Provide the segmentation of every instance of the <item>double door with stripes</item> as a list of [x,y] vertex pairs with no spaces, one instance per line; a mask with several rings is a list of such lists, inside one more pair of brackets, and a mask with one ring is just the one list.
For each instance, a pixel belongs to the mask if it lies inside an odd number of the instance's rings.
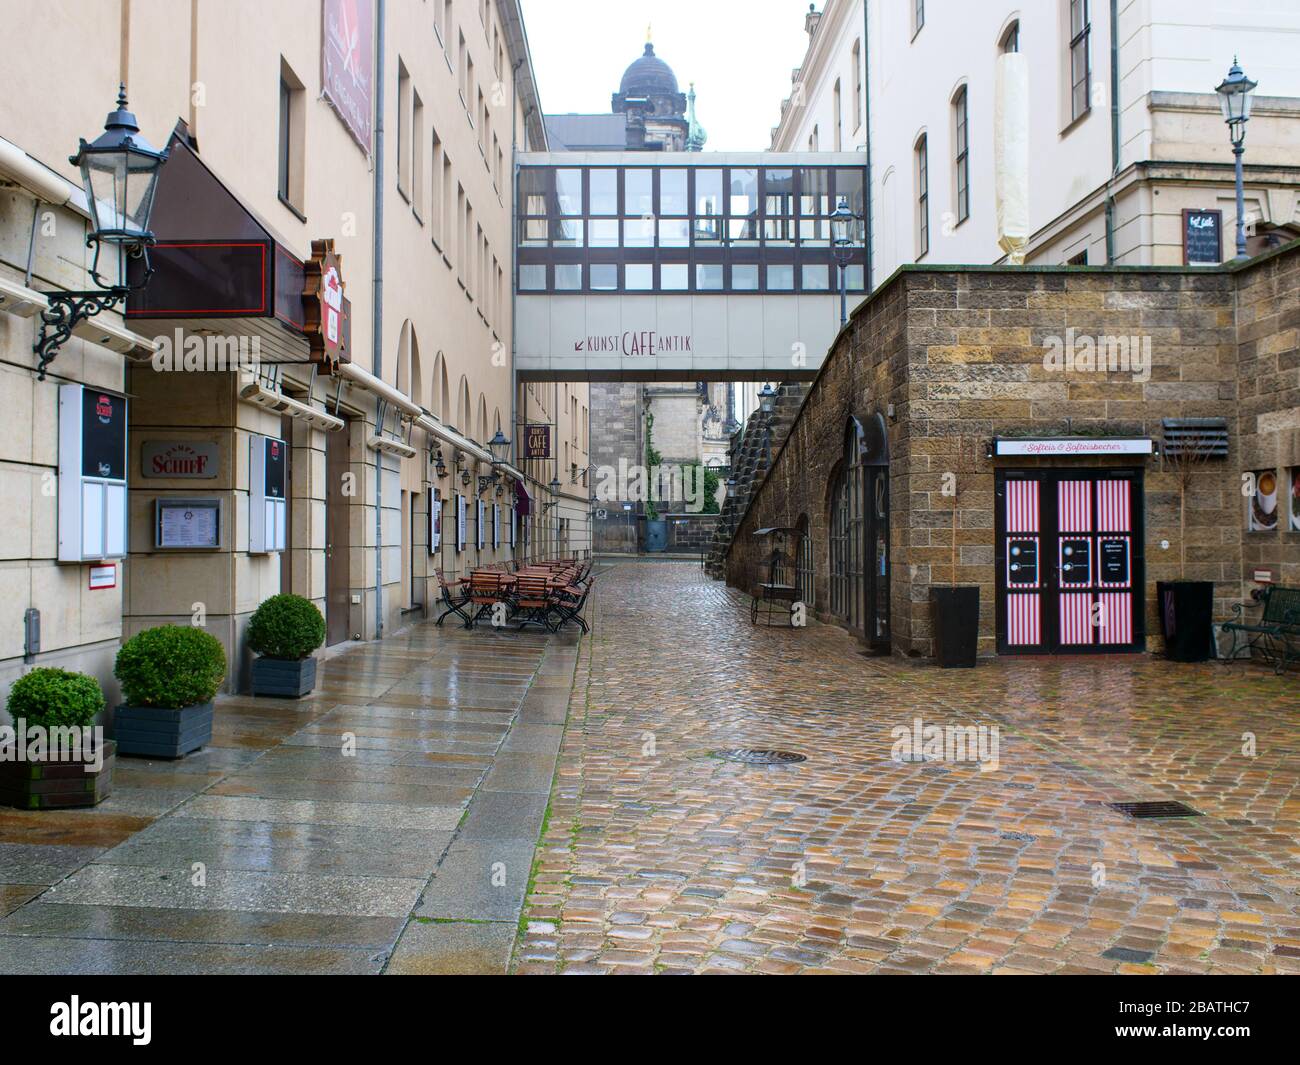
[[997,646],[1000,653],[1092,653],[1140,651],[1145,647],[1143,592],[1142,471],[1138,470],[998,470],[996,483]]

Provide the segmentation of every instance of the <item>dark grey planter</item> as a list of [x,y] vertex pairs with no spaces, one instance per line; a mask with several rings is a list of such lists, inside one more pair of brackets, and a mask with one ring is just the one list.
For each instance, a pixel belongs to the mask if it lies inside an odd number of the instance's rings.
[[251,682],[252,694],[298,698],[313,691],[316,680],[316,658],[311,656],[300,660],[287,660],[259,656],[253,661]]
[[118,754],[141,757],[180,758],[210,743],[212,734],[213,702],[209,702],[181,708],[139,707],[120,705],[115,712],[113,730]]

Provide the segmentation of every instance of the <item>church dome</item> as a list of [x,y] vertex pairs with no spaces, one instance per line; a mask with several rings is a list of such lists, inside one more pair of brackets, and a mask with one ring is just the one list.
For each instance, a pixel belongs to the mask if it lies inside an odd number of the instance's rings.
[[653,44],[647,41],[643,54],[634,61],[626,70],[622,78],[619,91],[622,96],[647,97],[661,95],[676,95],[679,91],[676,77],[669,65],[655,55]]

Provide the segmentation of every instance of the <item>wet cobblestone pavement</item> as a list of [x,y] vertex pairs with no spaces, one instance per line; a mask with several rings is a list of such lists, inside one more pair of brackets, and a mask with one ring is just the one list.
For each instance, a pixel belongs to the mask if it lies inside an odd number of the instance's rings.
[[302,700],[223,698],[218,701],[212,746],[177,762],[119,758],[112,797],[94,809],[31,813],[0,807],[0,973],[340,973],[505,972],[551,781],[576,660],[577,636],[462,629],[450,622],[441,630],[426,622],[378,643],[349,646],[321,663],[317,691]]
[[[593,638],[584,640],[546,829],[512,967],[519,973],[854,972],[921,973],[1300,973],[1300,775],[1300,685],[1260,667],[1176,664],[1148,658],[1003,659],[955,672],[861,656],[845,632],[822,625],[794,631],[750,627],[743,597],[683,562],[617,564],[599,578]],[[985,772],[974,761],[894,760],[892,729],[923,725],[998,726],[998,767]],[[761,767],[720,760],[711,752],[734,747],[781,748],[807,755],[803,764]],[[1202,817],[1135,821],[1108,802],[1185,801]]]

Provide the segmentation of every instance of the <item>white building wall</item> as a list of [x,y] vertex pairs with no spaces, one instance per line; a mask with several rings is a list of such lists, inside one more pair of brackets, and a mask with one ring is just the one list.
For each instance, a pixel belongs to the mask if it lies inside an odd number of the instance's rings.
[[[1041,231],[1105,185],[1111,173],[1111,36],[1109,0],[1092,0],[1090,13],[1092,58],[1091,110],[1072,122],[1069,109],[1068,0],[925,0],[925,24],[914,34],[911,0],[871,0],[868,32],[873,219],[871,227],[874,284],[879,285],[901,264],[917,260],[915,145],[923,133],[929,148],[930,250],[924,261],[984,263],[1000,260],[995,223],[992,152],[995,68],[1001,41],[1012,21],[1020,22],[1020,51],[1027,55],[1030,79],[1030,231]],[[1236,53],[1260,87],[1257,97],[1300,97],[1300,3],[1250,0],[1227,6],[1219,0],[1119,0],[1121,168],[1148,160],[1232,162],[1225,130],[1208,115],[1181,129],[1176,151],[1161,152],[1173,129],[1152,104],[1151,93],[1197,93],[1206,107]],[[863,0],[827,0],[773,137],[772,150],[807,150],[815,127],[820,152],[833,149],[835,80],[840,79],[846,150],[864,147],[865,129],[853,130],[853,46],[863,33]],[[1253,123],[1246,162],[1294,162],[1295,116],[1283,105]],[[968,89],[971,209],[968,220],[956,222],[952,98],[962,84]],[[1128,196],[1119,212],[1119,225],[1129,230],[1116,242],[1124,262],[1164,261],[1171,253],[1152,240],[1142,196]],[[1051,244],[1051,262],[1063,261],[1077,249],[1093,246],[1090,262],[1101,262],[1103,235],[1098,218],[1082,218],[1073,232]]]

